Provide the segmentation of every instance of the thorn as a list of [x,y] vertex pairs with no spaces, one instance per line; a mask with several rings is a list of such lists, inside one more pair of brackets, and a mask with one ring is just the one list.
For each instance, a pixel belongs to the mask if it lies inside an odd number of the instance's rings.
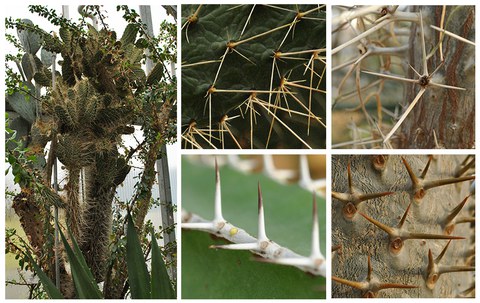
[[446,240],[450,239],[453,240],[457,240],[466,239],[463,237],[452,236],[444,235],[429,234],[421,233],[409,233],[409,232],[405,234],[404,239],[442,239]]
[[382,192],[380,193],[375,193],[367,194],[363,194],[358,197],[358,202],[362,202],[368,200],[376,198],[378,198],[389,195],[396,193],[394,192]]
[[448,248],[452,240],[449,240],[445,247],[444,247],[442,251],[439,255],[435,260],[436,261],[434,262],[438,264],[441,260],[446,252],[446,251]]
[[368,288],[368,283],[366,282],[357,282],[344,279],[336,277],[337,276],[332,276],[332,280],[339,283],[347,285],[360,290],[364,290]]
[[461,272],[471,271],[475,271],[475,267],[467,266],[440,266],[439,273],[440,271],[440,274],[446,273]]
[[216,249],[238,250],[252,250],[257,251],[259,250],[259,246],[258,242],[255,242],[251,243],[241,243],[237,244],[217,245],[213,245],[209,246],[209,248]]
[[319,258],[323,258],[323,257],[320,250],[319,233],[318,216],[317,208],[316,195],[314,190],[313,192],[313,214],[312,237],[311,258],[314,259]]
[[268,241],[268,239],[266,235],[265,227],[264,214],[262,194],[260,184],[260,182],[258,182],[258,242]]
[[378,286],[379,290],[391,288],[406,289],[419,288],[419,286],[409,285],[402,284],[390,283],[385,283]]
[[360,212],[357,212],[361,215],[366,219],[381,229],[385,231],[388,235],[392,236],[396,236],[396,233],[394,229],[372,218],[371,218]]
[[372,278],[372,269],[370,255],[368,255],[368,266],[367,281],[370,282]]
[[418,179],[408,163],[405,159],[406,158],[402,157],[401,158],[404,164],[411,179],[413,186],[415,187],[420,185],[420,183]]
[[429,158],[427,163],[420,177],[422,179],[424,179],[426,175],[433,157],[432,155],[429,155]]
[[452,231],[454,226],[454,222],[453,222],[455,218],[462,209],[466,203],[470,195],[469,195],[461,202],[456,206],[446,218],[444,223],[445,227],[445,229],[449,235]]
[[411,206],[411,203],[410,203],[407,208],[397,227],[399,229],[401,229],[406,219],[406,217],[408,213]]
[[215,208],[214,221],[217,222],[221,221],[225,221],[222,214],[221,190],[221,187],[219,169],[217,161],[217,158],[215,158],[215,167],[216,177],[215,184],[216,182],[215,197]]
[[[458,170],[455,174],[455,177],[459,177],[463,175],[467,170],[474,166],[475,162],[475,158],[473,158],[468,164],[464,164],[464,166],[459,169]],[[467,156],[466,161],[468,158]]]
[[456,183],[462,182],[475,179],[475,176],[465,176],[467,177],[450,178],[426,182],[425,181],[424,186],[425,190],[431,189],[432,188],[446,185]]
[[347,166],[347,172],[348,180],[349,192],[352,193],[353,193],[352,181],[351,174],[351,170],[350,161],[349,159]]

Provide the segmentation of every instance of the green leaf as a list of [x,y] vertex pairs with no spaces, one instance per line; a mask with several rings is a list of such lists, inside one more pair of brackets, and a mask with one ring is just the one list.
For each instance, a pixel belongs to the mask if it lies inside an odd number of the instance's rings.
[[29,259],[44,288],[47,293],[48,297],[52,299],[64,299],[64,298],[60,291],[50,279],[42,270],[36,263],[33,259],[31,255],[27,249],[26,253]]
[[69,260],[73,278],[77,294],[80,299],[101,299],[102,295],[90,270],[86,264],[85,260],[82,254],[78,249],[75,239],[70,235],[71,239],[76,251],[75,252],[69,244],[62,231],[59,229],[61,237],[63,243]]
[[151,247],[152,245],[151,255],[152,253],[151,266],[151,299],[175,299],[175,293],[171,285],[169,276],[160,251],[154,232],[151,233],[152,240]]
[[127,250],[127,266],[130,289],[131,289],[132,298],[137,299],[147,299],[151,298],[150,287],[150,278],[139,239],[130,213],[127,213],[127,242],[126,246]]
[[[6,99],[12,109],[17,113],[24,119],[31,124],[35,121],[36,117],[36,105],[35,101],[31,98],[27,98],[25,94],[17,92],[13,94],[6,97]],[[30,84],[27,86],[32,94],[35,88]]]
[[122,45],[126,45],[134,43],[136,39],[136,37],[138,33],[138,26],[132,23],[131,23],[127,25],[123,34],[120,40],[122,43]]
[[[25,52],[35,55],[38,50],[40,49],[42,42],[40,35],[30,30],[17,30],[17,34]],[[22,22],[30,25],[34,25],[32,21],[28,19],[22,19]]]
[[[222,239],[217,239],[204,232],[182,230],[182,298],[206,299],[210,298],[223,299],[263,299],[280,298],[284,299],[317,298],[325,298],[326,278],[318,276],[314,277],[294,267],[256,262],[252,260],[252,253],[245,251],[212,250],[208,247],[227,243]],[[244,174],[227,166],[220,167],[223,217],[236,226],[244,229],[253,236],[257,236],[258,217],[257,200],[257,182],[261,183],[264,205],[266,234],[271,240],[304,256],[309,256],[311,247],[312,209],[312,193],[300,188],[297,184],[283,185],[271,180],[262,174]],[[192,163],[183,158],[182,165],[182,203],[186,210],[197,214],[208,220],[213,219],[214,207],[215,177],[214,168]],[[321,251],[325,255],[326,231],[325,200],[318,198]]]

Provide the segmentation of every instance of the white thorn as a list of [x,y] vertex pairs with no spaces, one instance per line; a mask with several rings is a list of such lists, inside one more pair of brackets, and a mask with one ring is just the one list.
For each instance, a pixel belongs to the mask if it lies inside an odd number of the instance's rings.
[[215,157],[215,162],[216,180],[215,201],[215,208],[214,221],[217,222],[221,221],[225,221],[222,214],[221,195],[221,190],[220,177],[219,170],[216,158]]
[[316,195],[314,191],[313,196],[313,215],[312,236],[312,243],[311,254],[310,258],[315,259],[323,258],[323,256],[320,250],[319,233],[318,215],[317,210]]
[[236,244],[218,245],[213,245],[209,247],[211,248],[219,249],[236,250],[249,250],[258,251],[259,249],[259,243],[257,242],[253,242],[255,243],[240,243]]
[[185,229],[200,230],[205,230],[215,232],[215,224],[212,222],[197,222],[193,223],[183,223],[182,222],[181,227]]
[[265,225],[264,216],[264,211],[263,206],[262,195],[260,185],[260,183],[258,183],[258,233],[257,238],[258,236],[258,242],[268,241],[268,237],[266,235]]

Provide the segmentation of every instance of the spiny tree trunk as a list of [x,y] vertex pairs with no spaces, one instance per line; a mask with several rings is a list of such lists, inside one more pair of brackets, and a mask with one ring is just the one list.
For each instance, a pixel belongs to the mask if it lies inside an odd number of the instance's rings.
[[[342,246],[332,257],[332,274],[336,281],[332,282],[332,297],[337,298],[370,296],[389,297],[413,297],[417,298],[471,296],[475,281],[475,240],[474,216],[475,212],[475,199],[470,190],[471,179],[475,173],[467,163],[474,164],[474,157],[449,155],[428,156],[412,155],[401,157],[397,155],[356,155],[352,156],[333,156],[332,161],[332,246]],[[427,188],[414,187],[407,165],[423,184],[439,180],[454,179],[460,183]],[[439,270],[458,268],[465,271],[445,272],[434,277],[433,287],[429,287],[429,251]],[[359,203],[347,203],[341,200],[348,193],[353,192],[355,196],[379,194],[377,198],[366,199]],[[375,220],[397,231],[403,240],[398,241],[399,236],[391,236],[382,228],[370,220]],[[365,289],[360,290],[337,280],[338,279],[364,283]],[[401,287],[377,288],[374,284],[395,284],[408,285],[416,288],[399,288]],[[439,238],[445,236],[462,237],[450,240]],[[458,214],[449,220],[454,209],[459,210]],[[425,177],[421,178],[426,166],[430,166]],[[418,237],[412,239],[407,236],[415,233]],[[430,237],[421,234],[434,235]]]
[[[474,148],[475,140],[475,47],[452,37],[445,35],[442,47],[445,61],[444,66],[437,73],[434,78],[447,85],[465,88],[465,91],[440,88],[428,88],[426,92],[402,125],[400,148],[445,148],[466,149]],[[444,29],[474,42],[475,38],[475,6],[446,6]],[[427,55],[439,42],[439,32],[433,30],[429,25],[439,26],[442,13],[442,6],[426,6],[421,9],[424,24],[426,51]],[[413,24],[411,30],[409,62],[419,72],[423,71],[420,25]],[[430,74],[441,62],[439,50],[436,50],[434,54],[428,61],[428,70]],[[418,85],[412,85],[406,95],[406,99],[410,103],[415,97],[419,89]],[[413,79],[417,77],[410,68],[409,77]]]

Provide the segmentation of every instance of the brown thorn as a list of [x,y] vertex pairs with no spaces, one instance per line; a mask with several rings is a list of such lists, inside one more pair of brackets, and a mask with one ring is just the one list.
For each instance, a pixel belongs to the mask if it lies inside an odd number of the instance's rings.
[[402,160],[404,164],[411,179],[412,183],[414,186],[414,187],[419,185],[419,181],[417,177],[414,173],[407,161],[406,161],[404,157],[401,157]]
[[401,229],[406,219],[408,213],[411,206],[411,203],[410,203],[407,208],[397,227],[399,229]]
[[475,162],[475,158],[473,158],[469,163],[465,165],[461,168],[455,173],[455,176],[458,177],[462,176],[467,170],[474,166]]
[[384,289],[393,288],[404,289],[419,288],[419,286],[409,285],[402,284],[390,283],[384,283],[378,286],[380,287],[377,287],[381,290]]
[[386,232],[388,234],[391,236],[394,236],[395,230],[392,228],[376,220],[371,218],[360,212],[357,212],[370,222]]
[[[439,255],[435,260],[436,261],[434,262],[438,264],[441,260],[446,252],[446,251],[452,240],[449,240],[445,247],[444,247],[442,251]],[[430,256],[429,257],[430,259]]]
[[475,179],[475,176],[467,176],[465,177],[451,178],[439,180],[432,181],[426,182],[425,181],[424,186],[425,190],[431,189],[432,188],[446,185],[456,183],[462,182]]
[[372,277],[372,272],[371,259],[369,254],[368,256],[368,268],[367,281],[370,282]]
[[454,219],[462,209],[470,196],[469,194],[463,201],[458,204],[446,218],[445,220],[445,224],[446,226],[454,220]]
[[433,155],[429,155],[429,158],[427,163],[424,169],[421,174],[420,178],[423,179],[424,179],[426,175],[432,160],[433,159]]
[[427,234],[421,233],[406,233],[406,235],[402,237],[405,239],[443,239],[447,240],[449,239],[453,240],[457,240],[466,239],[463,237],[451,236],[445,235]]
[[372,199],[382,197],[388,195],[394,194],[394,192],[383,192],[381,193],[377,193],[363,194],[359,196],[359,202],[361,202]]
[[347,166],[348,183],[349,188],[349,192],[352,193],[353,193],[352,183],[351,172],[350,160],[349,159]]
[[332,276],[332,280],[336,282],[350,286],[357,289],[364,290],[368,287],[367,286],[366,283],[352,281],[336,277],[337,276]]
[[440,267],[439,272],[441,274],[445,273],[460,272],[471,271],[475,271],[475,267],[465,266],[442,266],[444,267]]

